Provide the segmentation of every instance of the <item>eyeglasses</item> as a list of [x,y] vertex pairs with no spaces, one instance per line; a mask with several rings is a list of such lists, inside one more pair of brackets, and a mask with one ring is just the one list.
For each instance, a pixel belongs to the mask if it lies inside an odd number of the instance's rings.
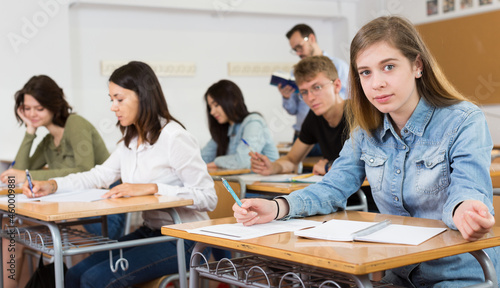
[[303,45],[305,41],[306,43],[309,39],[308,37],[304,37],[302,41],[297,45],[290,50],[290,53],[294,55],[298,55],[296,54],[299,53],[303,52]]
[[312,95],[317,96],[318,96],[323,88],[325,86],[334,82],[334,80],[330,80],[330,81],[326,83],[321,85],[317,84],[312,86],[311,88],[306,90],[306,89],[299,90],[299,98],[304,101],[304,97],[308,97],[309,95],[309,91]]

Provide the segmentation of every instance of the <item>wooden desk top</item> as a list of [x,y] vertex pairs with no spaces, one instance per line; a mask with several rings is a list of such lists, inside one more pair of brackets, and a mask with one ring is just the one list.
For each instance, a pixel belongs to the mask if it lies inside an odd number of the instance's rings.
[[224,176],[235,175],[251,173],[251,170],[249,169],[232,169],[234,170],[228,169],[224,169],[218,168],[220,169],[208,169],[209,174],[212,176]]
[[[72,219],[85,217],[98,216],[122,213],[178,207],[193,205],[193,199],[184,199],[168,196],[151,196],[143,196],[123,198],[108,199],[99,201],[89,202],[33,202],[15,203],[15,213],[21,215],[30,217],[44,221],[52,221]],[[0,210],[7,211],[7,203],[0,203]]]
[[[490,233],[479,241],[471,242],[464,240],[458,231],[448,230],[417,246],[373,243],[363,242],[347,242],[325,241],[295,237],[292,232],[281,233],[247,240],[231,240],[189,233],[180,229],[191,229],[211,225],[230,223],[236,223],[233,217],[219,219],[166,226],[162,227],[162,234],[204,243],[214,246],[236,250],[253,254],[263,255],[283,260],[356,275],[361,275],[458,254],[469,252],[500,245],[500,227],[495,226]],[[390,218],[393,224],[401,224],[432,227],[446,227],[442,221],[355,211],[345,211],[327,215],[317,216],[306,218],[312,220],[323,221],[335,218],[362,221],[381,221]]]
[[[16,195],[17,194],[21,194],[22,192],[22,187],[17,187],[13,189]],[[8,195],[8,190],[7,188],[3,189],[3,187],[0,191],[0,195]]]
[[[256,181],[251,184],[247,184],[246,187],[247,191],[256,191],[273,193],[288,194],[294,191],[298,190],[303,189],[312,184],[313,183],[292,183],[270,182],[264,182]],[[369,186],[369,182],[365,180],[361,186]]]
[[246,187],[247,191],[257,191],[273,193],[289,194],[294,191],[303,189],[311,184],[309,183],[293,183],[271,182],[263,182],[257,181],[251,184],[247,184]]

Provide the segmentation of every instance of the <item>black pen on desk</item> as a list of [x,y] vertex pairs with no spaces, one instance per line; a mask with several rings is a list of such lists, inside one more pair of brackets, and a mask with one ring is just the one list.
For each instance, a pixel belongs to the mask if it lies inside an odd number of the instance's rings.
[[25,170],[26,173],[26,177],[28,181],[29,187],[32,194],[32,197],[35,197],[35,195],[33,191],[33,187],[32,180],[30,173],[28,169]]

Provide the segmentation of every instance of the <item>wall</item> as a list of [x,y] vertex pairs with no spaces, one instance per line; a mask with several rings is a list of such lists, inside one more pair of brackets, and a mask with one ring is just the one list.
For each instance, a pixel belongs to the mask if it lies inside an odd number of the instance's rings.
[[[1,37],[0,44],[0,61],[2,65],[0,69],[0,113],[2,121],[0,127],[0,159],[13,159],[21,142],[25,129],[19,128],[14,115],[14,93],[22,87],[33,74],[47,74],[52,76],[66,91],[70,91],[71,78],[69,73],[70,63],[68,14],[67,5],[53,1],[8,1],[2,0],[0,4],[0,33]],[[40,131],[37,140],[41,139],[46,131]],[[69,102],[72,102],[71,93],[68,93]]]
[[[3,67],[23,67],[14,73],[2,68],[3,79],[10,79],[1,85],[1,106],[5,121],[0,130],[0,134],[8,136],[9,141],[0,141],[0,159],[13,159],[25,130],[16,126],[13,114],[13,94],[34,74],[47,74],[54,78],[64,89],[70,103],[78,113],[88,119],[99,129],[109,149],[113,149],[120,136],[114,114],[108,110],[110,106],[107,88],[107,76],[101,76],[99,67],[102,60],[181,61],[194,62],[198,68],[194,77],[172,77],[160,78],[171,111],[203,145],[209,140],[203,94],[211,84],[223,78],[236,82],[242,90],[249,110],[261,112],[272,129],[276,142],[292,140],[294,119],[282,109],[280,97],[276,88],[269,85],[269,76],[227,76],[227,62],[275,62],[296,63],[299,58],[290,54],[285,32],[298,22],[308,23],[314,28],[321,47],[330,54],[347,60],[348,55],[340,48],[348,46],[350,32],[345,18],[338,16],[341,9],[353,11],[352,5],[337,5],[335,1],[292,1],[285,7],[282,0],[272,2],[284,8],[279,12],[265,1],[224,1],[236,5],[229,10],[214,6],[224,0],[211,1],[206,7],[207,1],[193,1],[188,4],[181,1],[148,1],[139,3],[143,7],[137,7],[137,1],[77,1],[73,4],[51,0],[40,0],[40,3],[49,3],[60,9],[38,33],[32,40],[19,46],[19,52],[10,51],[8,55],[1,55],[9,64]],[[2,35],[22,30],[22,17],[28,18],[41,9],[39,2],[20,3],[0,2],[0,9],[15,26],[2,27]],[[3,48],[13,50],[8,43],[2,43]],[[304,3],[313,4],[303,9]]]
[[[0,76],[0,112],[3,117],[0,129],[0,159],[13,159],[24,134],[24,129],[18,126],[13,115],[13,95],[34,74],[48,74],[64,88],[69,101],[78,113],[91,121],[100,131],[111,151],[120,136],[115,126],[116,120],[111,112],[107,94],[107,77],[100,74],[99,66],[101,60],[188,61],[196,63],[197,71],[195,77],[172,77],[160,79],[171,110],[197,138],[202,146],[209,138],[202,96],[209,85],[222,78],[233,80],[242,88],[249,109],[263,114],[275,134],[275,141],[289,141],[292,136],[293,117],[288,116],[281,107],[281,100],[275,87],[268,85],[269,77],[228,77],[227,62],[280,62],[295,63],[299,59],[289,53],[289,45],[283,34],[297,22],[308,22],[317,32],[320,46],[330,54],[348,60],[350,40],[361,26],[375,17],[390,14],[402,14],[417,24],[500,8],[497,0],[492,6],[474,7],[465,12],[459,11],[427,17],[425,13],[425,1],[419,0],[261,0],[245,1],[241,0],[187,1],[80,0],[71,5],[65,0],[10,1],[2,0],[0,4],[1,63]],[[482,107],[487,114],[495,144],[500,142],[500,134],[494,122],[500,114],[498,106]],[[40,140],[45,132],[40,130],[36,139]]]
[[[420,24],[444,20],[491,11],[500,9],[500,1],[492,1],[492,4],[480,6],[478,1],[473,1],[473,7],[465,9],[461,9],[459,5],[459,1],[455,1],[455,10],[443,14],[442,6],[439,6],[438,14],[430,16],[426,16],[426,1],[416,0],[384,0],[382,6],[395,6],[400,7],[400,14],[408,18],[415,24]],[[498,123],[500,116],[500,105],[495,104],[493,105],[482,105],[480,106],[485,114],[493,141],[496,145],[500,145],[500,129]],[[478,74],[478,77],[471,77],[471,81],[476,81],[478,87],[483,87],[486,89],[481,89],[482,93],[485,91],[493,91],[490,89],[497,89],[500,85],[500,75],[489,75],[486,82],[485,78]],[[481,95],[471,95],[477,99],[481,99]],[[439,1],[437,2],[441,3],[444,1]],[[499,37],[493,35],[491,37]]]

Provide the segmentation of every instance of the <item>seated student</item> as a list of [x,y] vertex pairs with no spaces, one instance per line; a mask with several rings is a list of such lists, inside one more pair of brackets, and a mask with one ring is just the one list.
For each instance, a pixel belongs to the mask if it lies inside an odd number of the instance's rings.
[[[1,182],[6,183],[8,176],[14,176],[17,183],[26,182],[26,169],[29,169],[32,178],[38,180],[47,180],[54,177],[63,176],[73,173],[87,171],[96,165],[101,164],[109,157],[109,153],[102,138],[94,126],[84,118],[72,112],[72,108],[66,100],[63,91],[54,80],[45,75],[39,75],[31,78],[15,95],[15,111],[18,121],[25,124],[26,130],[25,136],[16,156],[14,166],[0,175]],[[108,215],[108,236],[112,239],[117,239],[122,236],[124,230],[125,214]],[[49,132],[38,145],[31,157],[30,152],[39,127],[45,127]],[[101,235],[101,224],[85,224],[84,226],[89,232]],[[43,169],[46,164],[49,169]]]
[[[36,197],[47,195],[59,190],[95,188],[108,185],[121,178],[124,183],[116,186],[103,196],[112,198],[155,194],[177,196],[194,200],[194,205],[176,209],[183,223],[209,219],[206,212],[216,208],[217,200],[213,182],[200,155],[200,150],[195,139],[170,113],[159,82],[153,71],[147,64],[140,62],[131,62],[114,71],[109,80],[109,96],[112,102],[111,109],[117,116],[123,137],[115,150],[105,162],[88,171],[46,181],[33,181],[33,191]],[[114,273],[109,268],[109,255],[107,251],[95,253],[68,270],[65,276],[65,287],[126,287],[154,279],[166,274],[177,273],[176,241],[169,242],[141,246],[124,249],[123,256],[128,260],[129,266],[128,270]],[[143,211],[144,225],[134,232],[119,239],[119,241],[161,236],[160,226],[173,224],[170,214],[163,210]],[[185,241],[187,263],[195,242]],[[22,193],[31,198],[30,189],[25,182]],[[113,262],[119,258],[117,254]]]
[[251,113],[247,110],[242,93],[238,86],[234,83],[228,80],[221,80],[209,87],[205,94],[209,127],[212,138],[201,151],[203,159],[207,164],[207,168],[218,168],[237,169],[250,168],[250,164],[249,149],[242,140],[243,139],[248,143],[252,150],[261,153],[274,161],[279,158],[279,153],[273,140],[272,135],[265,121],[261,115],[255,112]]
[[[489,171],[492,142],[484,115],[477,106],[467,101],[447,80],[413,25],[401,17],[379,17],[362,27],[352,41],[350,52],[350,99],[348,107],[351,138],[345,143],[338,159],[333,163],[332,171],[325,176],[323,181],[275,200],[243,199],[243,206],[234,205],[233,209],[238,222],[248,225],[267,222],[276,219],[332,213],[345,207],[347,198],[358,190],[366,176],[371,186],[376,203],[381,213],[441,220],[451,229],[458,230],[466,241],[475,241],[490,231],[495,222],[492,201],[492,187]],[[388,270],[382,281],[405,287],[462,287],[484,281],[482,269],[472,255],[467,253]],[[500,246],[484,250],[491,259],[498,275],[500,275]]]
[[316,143],[319,143],[324,158],[314,165],[313,174],[324,175],[338,155],[346,138],[346,123],[344,115],[344,100],[339,95],[342,85],[333,62],[327,56],[311,56],[303,59],[294,67],[294,71],[296,82],[299,87],[300,96],[310,109],[302,125],[299,136],[295,141],[289,153],[274,162],[266,156],[259,153],[252,153],[251,157],[252,171],[264,175],[296,172],[299,165]]

